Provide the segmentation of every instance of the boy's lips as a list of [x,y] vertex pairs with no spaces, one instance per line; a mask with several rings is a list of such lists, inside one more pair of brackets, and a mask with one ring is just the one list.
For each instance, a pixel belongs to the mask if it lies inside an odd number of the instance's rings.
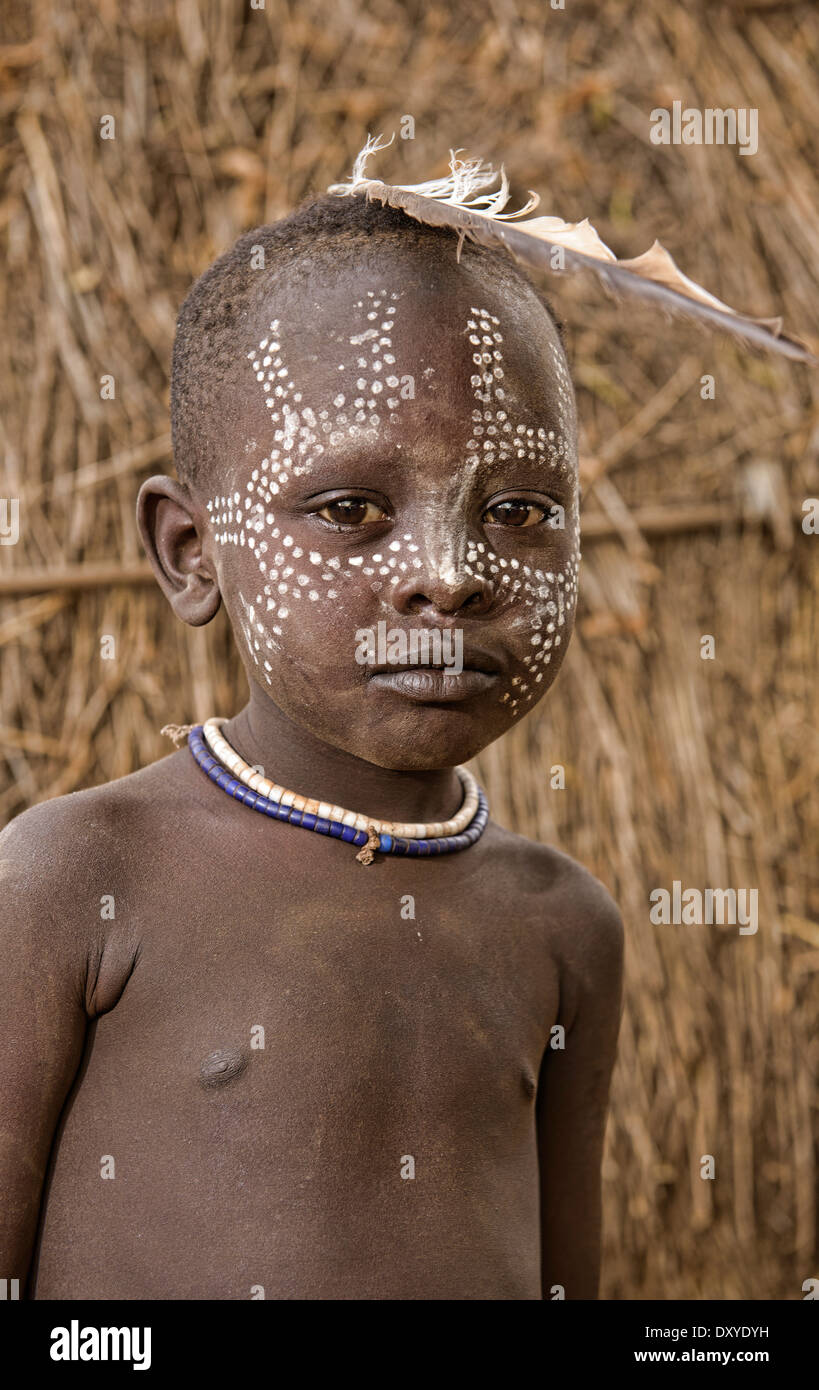
[[421,703],[442,703],[457,702],[485,692],[495,684],[499,676],[499,670],[490,668],[481,658],[481,667],[467,665],[457,674],[451,673],[446,666],[395,664],[376,669],[369,678],[372,683],[383,689],[391,690],[411,700]]

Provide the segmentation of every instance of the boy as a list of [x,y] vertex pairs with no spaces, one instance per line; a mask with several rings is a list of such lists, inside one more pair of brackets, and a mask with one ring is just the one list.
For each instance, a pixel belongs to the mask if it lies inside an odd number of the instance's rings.
[[[354,842],[255,812],[204,775],[187,747],[118,781],[34,807],[13,822],[0,839],[2,886],[1,1275],[26,1281],[34,1299],[578,1299],[598,1296],[601,1146],[621,1005],[623,933],[619,913],[600,883],[564,855],[473,817],[454,853],[401,854],[377,821],[413,823],[424,844],[445,835],[465,796],[456,769],[525,716],[553,683],[572,631],[578,561],[577,442],[573,394],[557,326],[531,284],[505,257],[373,204],[324,196],[281,223],[249,233],[198,280],[181,311],[173,357],[172,410],[177,480],[154,476],[140,489],[139,528],[161,587],[182,622],[206,624],[225,603],[251,688],[247,706],[221,728],[234,790],[261,767],[280,797],[350,830]],[[410,661],[408,639],[421,633],[459,639],[461,661]]]

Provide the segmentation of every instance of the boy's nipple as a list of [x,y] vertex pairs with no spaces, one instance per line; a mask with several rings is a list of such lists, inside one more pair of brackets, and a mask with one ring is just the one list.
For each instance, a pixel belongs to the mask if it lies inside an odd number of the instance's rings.
[[199,1075],[200,1084],[208,1088],[219,1086],[230,1081],[242,1072],[247,1067],[247,1057],[238,1049],[226,1048],[213,1051],[205,1058],[201,1065]]

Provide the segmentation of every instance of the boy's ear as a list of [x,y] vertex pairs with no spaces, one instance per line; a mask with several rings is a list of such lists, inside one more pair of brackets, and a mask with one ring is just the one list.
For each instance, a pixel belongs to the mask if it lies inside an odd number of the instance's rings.
[[197,508],[186,486],[168,477],[158,474],[144,482],[139,491],[137,503],[137,522],[141,538],[159,584],[177,616],[190,626],[202,626],[213,618],[220,607],[221,597],[216,580],[204,559],[202,542],[196,522]]

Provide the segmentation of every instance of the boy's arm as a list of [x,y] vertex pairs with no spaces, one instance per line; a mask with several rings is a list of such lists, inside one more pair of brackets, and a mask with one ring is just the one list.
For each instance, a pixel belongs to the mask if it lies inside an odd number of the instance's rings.
[[23,1296],[35,1241],[45,1173],[59,1115],[81,1061],[88,1019],[84,1007],[87,955],[75,922],[62,908],[66,900],[59,881],[59,825],[39,806],[13,821],[0,837],[0,1194],[0,1279],[19,1279],[19,1294]]
[[601,1165],[609,1091],[621,1014],[624,932],[619,910],[602,887],[595,880],[583,885],[582,902],[575,901],[570,916],[577,924],[563,953],[558,1021],[565,1029],[565,1049],[546,1048],[538,1086],[537,1119],[541,1200],[541,1246],[542,1298],[557,1297],[555,1286],[561,1286],[567,1299],[594,1299],[598,1297],[601,1229]]

